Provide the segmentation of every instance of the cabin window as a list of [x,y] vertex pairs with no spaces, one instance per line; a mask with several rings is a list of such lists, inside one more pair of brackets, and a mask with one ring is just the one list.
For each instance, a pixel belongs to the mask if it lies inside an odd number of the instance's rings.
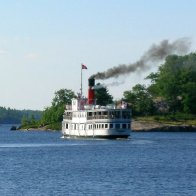
[[68,124],[66,124],[66,129],[68,129]]
[[92,116],[92,112],[90,112],[89,111],[88,116]]
[[122,118],[125,119],[127,118],[127,113],[128,112],[124,111],[122,113]]
[[120,124],[116,124],[115,128],[116,126],[116,129],[120,129]]
[[108,128],[108,124],[105,124],[105,128],[107,129]]
[[101,124],[99,124],[99,130],[101,128]]
[[104,128],[104,124],[102,124],[102,128]]
[[112,129],[113,128],[113,124],[110,124],[110,128]]
[[126,129],[126,124],[122,124],[122,128],[125,129]]
[[107,115],[108,113],[109,112],[105,111],[104,110],[103,115]]
[[123,118],[130,119],[131,114],[130,111],[123,111]]
[[119,110],[116,114],[116,117],[119,118],[120,118],[120,112]]

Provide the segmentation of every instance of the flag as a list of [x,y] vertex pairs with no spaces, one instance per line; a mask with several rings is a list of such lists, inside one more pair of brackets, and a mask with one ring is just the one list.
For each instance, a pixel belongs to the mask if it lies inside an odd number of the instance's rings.
[[87,69],[87,66],[83,64],[82,65],[82,69]]

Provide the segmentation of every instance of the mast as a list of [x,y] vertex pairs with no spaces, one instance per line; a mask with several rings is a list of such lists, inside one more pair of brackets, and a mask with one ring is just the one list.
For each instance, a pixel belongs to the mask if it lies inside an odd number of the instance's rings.
[[81,93],[81,98],[82,96],[82,92],[83,94],[82,89],[82,71],[83,67],[81,63],[81,89],[80,87]]
[[87,69],[87,66],[83,64],[81,64],[81,90],[80,88],[81,92],[81,98],[83,93],[82,86],[82,71],[83,69]]

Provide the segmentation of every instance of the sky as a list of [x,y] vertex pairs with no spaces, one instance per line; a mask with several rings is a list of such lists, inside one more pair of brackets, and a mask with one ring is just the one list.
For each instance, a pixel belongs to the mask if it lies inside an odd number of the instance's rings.
[[[120,64],[129,64],[136,61],[154,44],[160,43],[162,40],[167,39],[172,41],[184,37],[190,38],[192,42],[190,52],[195,52],[196,44],[196,23],[195,25],[196,14],[195,10],[196,6],[196,0],[166,0],[162,1],[158,0],[50,0],[35,0],[31,1],[23,0],[0,0],[0,91],[0,106],[18,109],[23,109],[42,110],[50,105],[55,92],[63,88],[73,90],[75,93],[80,92],[80,83],[81,63],[85,64],[89,69],[83,71],[83,92],[86,96],[88,87],[88,78],[95,73],[104,71]],[[132,88],[135,84],[149,84],[144,79],[148,74],[157,70],[160,64],[157,64],[142,72],[135,72],[122,77],[97,82],[108,84],[118,82],[118,86],[112,86],[108,85],[108,91],[115,99],[119,99],[123,97],[123,92]]]

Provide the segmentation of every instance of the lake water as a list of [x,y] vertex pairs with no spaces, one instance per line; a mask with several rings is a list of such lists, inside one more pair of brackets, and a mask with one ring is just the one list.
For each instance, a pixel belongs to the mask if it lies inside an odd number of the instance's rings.
[[181,196],[196,195],[196,133],[132,133],[131,139],[127,140],[78,140],[74,139],[70,140],[60,138],[61,134],[58,132],[50,132],[28,131],[30,132],[9,131],[10,126],[0,125],[0,196],[53,196],[73,195],[77,196],[84,195],[88,195],[137,196],[157,196],[161,195],[166,196]]

